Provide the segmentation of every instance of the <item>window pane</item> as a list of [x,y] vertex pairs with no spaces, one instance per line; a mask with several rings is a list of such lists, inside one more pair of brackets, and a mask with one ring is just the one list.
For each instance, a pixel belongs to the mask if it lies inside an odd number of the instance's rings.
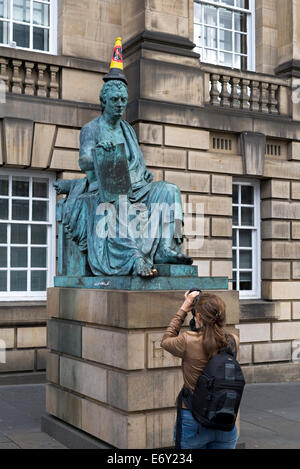
[[49,26],[49,6],[36,1],[34,2],[33,3],[33,23],[36,24],[44,26]]
[[237,254],[236,250],[233,250],[232,259],[233,265],[233,269],[236,269],[237,267]]
[[236,0],[236,7],[245,9],[249,9],[249,0]]
[[0,0],[0,18],[9,18],[10,8],[10,0]]
[[4,44],[8,44],[10,41],[10,25],[8,22],[4,22],[0,21],[0,43]]
[[0,219],[4,220],[8,220],[8,199],[0,199]]
[[0,271],[0,291],[7,291],[7,272],[5,271]]
[[220,0],[223,1],[221,2],[230,6],[234,6],[234,0]]
[[47,272],[45,271],[32,271],[31,274],[31,291],[44,291],[46,290],[46,286]]
[[233,185],[233,204],[238,204],[239,202],[239,186],[237,185]]
[[194,18],[195,22],[200,23],[202,23],[202,5],[198,3],[194,3]]
[[15,224],[11,224],[11,243],[14,244],[27,244],[28,240],[27,233],[28,229],[27,225]]
[[220,49],[228,51],[232,51],[233,50],[232,37],[232,32],[230,31],[220,30]]
[[233,207],[233,226],[239,226],[238,208],[239,207]]
[[247,15],[243,13],[234,13],[234,28],[236,31],[247,32]]
[[241,225],[244,226],[254,226],[254,209],[252,208],[241,208]]
[[27,291],[27,271],[11,271],[11,291]]
[[7,196],[8,196],[8,183],[9,185],[8,177],[2,176],[0,176],[0,195]]
[[194,42],[199,45],[202,44],[202,26],[198,25],[195,25],[194,28]]
[[37,50],[49,51],[49,30],[41,28],[35,28],[34,26],[33,31],[33,48]]
[[0,267],[3,268],[7,267],[7,248],[5,247],[0,247]]
[[47,244],[47,226],[43,225],[32,225],[31,228],[31,244],[38,244],[40,245]]
[[242,269],[252,269],[252,251],[240,251],[239,256],[239,268]]
[[15,41],[17,45],[17,47],[29,48],[30,44],[29,42],[30,34],[30,30],[29,26],[18,24],[14,23],[16,24],[13,24],[13,41]]
[[30,0],[13,0],[13,19],[17,21],[28,22],[30,21]]
[[241,189],[241,203],[247,205],[254,205],[254,187],[252,186],[242,186]]
[[233,272],[233,282],[232,286],[233,290],[237,290],[237,286],[236,277],[237,276],[236,272]]
[[235,55],[234,58],[234,68],[241,69],[241,56],[237,55]]
[[12,194],[13,196],[24,197],[29,197],[29,180],[30,179],[26,178],[13,177],[12,182]]
[[11,267],[26,267],[28,266],[27,255],[27,248],[25,247],[12,247],[11,250]]
[[15,220],[28,220],[29,218],[29,201],[27,200],[12,200],[12,219]]
[[244,272],[240,273],[240,291],[251,291],[252,289],[252,272]]
[[235,33],[235,52],[245,54],[247,54],[247,36],[244,34]]
[[35,221],[48,221],[48,202],[38,201],[33,201],[32,204],[32,220]]
[[217,52],[212,50],[204,49],[204,61],[211,63],[216,63],[217,59]]
[[31,267],[42,267],[46,268],[47,266],[47,248],[31,248]]
[[239,233],[239,246],[242,247],[252,247],[252,231],[250,230],[240,230]]
[[217,8],[212,6],[205,5],[204,8],[204,23],[206,24],[213,25],[217,26]]
[[44,179],[40,179],[34,178],[33,181],[33,197],[43,198],[47,198],[48,196],[48,180]]
[[6,244],[7,242],[7,225],[5,224],[0,224],[0,243],[2,244]]
[[206,47],[213,48],[217,48],[217,28],[205,27],[204,44]]
[[232,54],[226,53],[220,53],[219,55],[220,59],[219,61],[221,65],[228,66],[228,67],[232,67],[233,61],[232,63],[233,56],[232,58]]
[[238,246],[237,245],[237,230],[233,230],[232,237],[233,248],[234,247]]
[[219,23],[220,27],[232,30],[233,21],[232,18],[233,14],[232,12],[226,9],[220,8],[219,19]]

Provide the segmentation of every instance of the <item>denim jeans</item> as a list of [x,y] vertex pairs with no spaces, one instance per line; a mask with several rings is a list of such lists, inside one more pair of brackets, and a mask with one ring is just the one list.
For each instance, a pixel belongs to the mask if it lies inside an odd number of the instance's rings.
[[[226,432],[212,429],[201,426],[199,424],[194,418],[190,410],[182,409],[182,420],[181,443],[181,449],[235,449],[238,438],[237,428],[236,427],[230,432]],[[176,424],[175,422],[174,441],[176,441]]]

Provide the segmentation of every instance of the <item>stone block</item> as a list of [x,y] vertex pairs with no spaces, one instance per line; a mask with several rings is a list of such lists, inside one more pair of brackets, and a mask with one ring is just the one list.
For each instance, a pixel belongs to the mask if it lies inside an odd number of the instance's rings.
[[300,363],[300,340],[293,340],[291,346],[292,344],[292,359],[293,363]]
[[70,323],[60,320],[53,320],[48,321],[48,326],[47,330],[48,334],[48,349],[53,350],[77,357],[81,357],[82,351],[82,327],[79,325]]
[[182,17],[155,11],[148,10],[145,19],[145,29],[149,31],[160,32],[188,38],[189,36],[189,22],[187,17]]
[[277,180],[271,179],[273,180],[268,180],[263,182],[262,184],[261,191],[261,195],[262,199],[274,198],[279,199],[289,199],[290,197],[290,183],[287,181],[283,181]]
[[292,304],[292,319],[295,320],[300,320],[300,301],[294,301]]
[[190,194],[189,199],[189,203],[193,204],[193,213],[204,214],[205,216],[210,215],[228,216],[232,216],[232,201],[231,197],[213,196],[206,196]]
[[17,328],[17,348],[25,348],[42,347],[46,347],[46,327],[28,327],[24,328]]
[[3,137],[4,159],[7,166],[19,166],[23,167],[30,166],[32,149],[33,133],[33,122],[30,120],[14,118],[5,118],[3,121]]
[[179,172],[165,171],[165,180],[171,183],[175,184],[179,187],[181,191],[188,192],[199,192],[208,193],[210,189],[210,176],[205,174],[188,173],[184,172]]
[[[61,87],[63,100],[68,100],[72,101],[99,104],[99,98],[100,90],[102,86],[102,80],[103,75],[98,73],[86,71],[87,70],[77,70],[69,68],[62,68],[62,82]],[[82,55],[82,57],[87,57],[86,55]]]
[[155,147],[142,145],[141,147],[147,166],[154,167],[186,169],[186,152],[185,150]]
[[212,193],[219,194],[233,195],[232,194],[232,177],[230,176],[216,175],[212,175]]
[[239,362],[241,365],[250,364],[252,363],[252,347],[254,347],[250,344],[251,345],[240,345],[239,350]]
[[194,260],[194,264],[198,266],[198,275],[201,277],[209,277],[210,275],[210,261],[208,261]]
[[266,200],[262,202],[262,214],[261,212],[262,219],[267,219],[271,218],[275,219],[279,218],[280,219],[291,219],[295,220],[300,219],[300,203],[296,202],[293,203],[274,200]]
[[298,282],[283,282],[275,281],[271,282],[264,281],[262,284],[262,295],[264,299],[269,300],[300,300],[300,287],[299,289],[300,283]]
[[208,258],[232,258],[232,240],[210,239],[204,239],[202,244],[201,242],[198,249],[196,246],[189,250],[189,254],[191,257]]
[[187,148],[192,148],[204,150],[209,150],[209,132],[203,130],[187,128],[171,126],[165,126],[165,145],[170,146],[182,147]]
[[82,399],[51,384],[46,384],[46,411],[50,414],[77,428],[82,429]]
[[298,182],[292,182],[292,196],[291,198],[296,200],[300,200],[300,183]]
[[137,372],[131,372],[130,374],[118,371],[108,371],[108,404],[123,411],[131,412],[174,407],[177,396],[183,384],[182,372],[180,368],[179,369],[159,370],[153,370],[150,372]]
[[48,288],[47,291],[47,312],[48,318],[54,317],[58,318],[59,316],[59,307],[60,307],[59,303],[60,293],[59,289],[53,288]]
[[64,128],[58,128],[57,135],[55,143],[55,147],[66,148],[78,150],[79,148],[79,142],[80,130]]
[[5,350],[14,348],[14,342],[15,342],[14,338],[15,332],[14,328],[0,328],[0,340],[1,348],[2,350],[2,345],[5,345]]
[[276,302],[276,313],[278,317],[278,320],[285,321],[291,320],[291,302]]
[[0,119],[0,166],[2,166],[4,162],[3,143],[3,133],[2,126],[2,122]]
[[290,260],[296,259],[300,259],[300,242],[268,241],[264,241],[262,244],[262,259],[272,259],[285,260],[292,259]]
[[261,363],[287,361],[291,360],[291,342],[280,342],[282,343],[258,344],[253,344],[254,350],[254,363]]
[[140,123],[133,127],[134,128],[136,132],[138,139],[139,143],[143,144],[162,145],[163,143],[163,126],[161,125],[146,123]]
[[53,169],[62,171],[66,170],[75,171],[80,171],[80,166],[79,168],[78,160],[79,156],[77,151],[67,150],[63,150],[55,149],[53,152],[50,168]]
[[300,279],[300,262],[293,262],[292,265],[292,271],[293,279],[298,280]]
[[50,160],[52,152],[55,134],[56,126],[54,125],[40,124],[36,123],[34,127],[34,135],[32,153],[31,168],[39,168],[46,169],[50,164]]
[[69,389],[83,395],[102,402],[107,402],[107,370],[103,368],[77,360],[76,360],[62,356],[60,358],[60,385],[65,388]]
[[132,370],[143,369],[145,365],[145,341],[143,333],[130,333],[114,331],[104,330],[96,328],[87,327],[83,327],[82,336],[82,358],[126,370]]
[[[269,220],[267,221],[262,221],[261,226],[261,231],[262,239],[290,239],[290,222],[286,221],[281,221]],[[300,223],[299,225],[299,240],[300,238]]]
[[215,261],[213,260],[211,264],[212,264],[212,276],[221,276],[228,277],[230,280],[232,277],[232,262],[230,261]]
[[47,361],[48,353],[49,353],[47,349],[39,349],[35,351],[36,355],[36,369],[39,371],[46,370],[47,366]]
[[146,442],[147,448],[169,448],[173,447],[174,443],[173,434],[174,436],[174,426],[176,418],[176,410],[172,409],[168,409],[170,410],[155,412],[150,412],[146,414],[146,436],[147,440]]
[[240,330],[240,343],[242,344],[244,343],[261,342],[271,341],[271,328],[270,324],[264,323],[259,323],[255,324],[240,324],[235,327]]
[[300,159],[300,142],[291,142],[288,146],[288,159],[290,160],[294,160],[299,161]]
[[263,262],[262,263],[262,279],[267,280],[289,280],[291,275],[291,266],[290,262],[279,262],[265,261]]
[[57,354],[48,351],[47,358],[47,380],[56,384],[59,384],[59,366],[60,356]]
[[292,340],[296,340],[300,339],[300,322],[291,321],[289,322],[272,323],[272,340],[275,341]]
[[292,225],[292,239],[295,240],[300,240],[300,222],[293,222]]
[[203,152],[189,151],[188,156],[188,169],[198,171],[205,171],[213,173],[220,173],[234,175],[243,175],[243,168],[242,157],[238,155],[220,154],[207,152]]
[[189,9],[188,11],[189,5],[189,0],[178,0],[175,2],[172,0],[147,0],[146,4],[146,8],[150,10],[168,14],[173,15],[176,17],[188,17]]
[[294,179],[300,180],[300,167],[299,162],[284,161],[280,160],[276,160],[266,159],[265,163],[265,167],[264,176],[270,178],[290,179]]
[[158,332],[154,333],[147,333],[147,368],[151,369],[154,368],[162,368],[181,367],[181,359],[176,357],[175,357],[161,347],[160,345],[164,332]]
[[1,373],[9,372],[32,371],[34,370],[35,352],[34,350],[10,350],[5,353],[6,358],[6,362],[1,364]]
[[228,219],[222,218],[214,218],[213,216],[212,221],[212,236],[215,237],[232,237],[232,219],[226,218]]
[[124,449],[137,449],[146,447],[146,418],[144,414],[126,415],[115,410],[84,399],[82,401],[82,430],[112,445],[117,448]]

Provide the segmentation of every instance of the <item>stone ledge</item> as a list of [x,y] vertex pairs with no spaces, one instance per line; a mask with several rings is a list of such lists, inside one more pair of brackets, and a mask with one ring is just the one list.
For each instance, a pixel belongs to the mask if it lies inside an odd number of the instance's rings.
[[46,372],[27,372],[22,373],[1,373],[0,376],[0,387],[3,386],[11,385],[40,384],[45,384],[46,382]]
[[16,327],[16,326],[25,324],[28,325],[45,325],[47,320],[47,308],[46,310],[47,302],[0,302],[0,326],[2,327],[7,325],[11,327]]
[[274,363],[274,364],[243,366],[242,368],[245,378],[247,384],[260,383],[269,383],[292,382],[300,382],[300,363]]
[[240,322],[249,321],[254,322],[252,321],[257,321],[261,320],[265,321],[269,319],[270,320],[279,320],[279,313],[276,307],[276,302],[270,302],[262,300],[240,300]]

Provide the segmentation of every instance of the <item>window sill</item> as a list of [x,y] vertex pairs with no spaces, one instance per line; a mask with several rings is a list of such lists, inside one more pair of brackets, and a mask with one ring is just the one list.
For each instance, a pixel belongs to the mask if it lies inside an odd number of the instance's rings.
[[279,313],[276,307],[276,302],[267,301],[261,300],[240,300],[240,321],[243,322],[264,321],[269,320],[279,320]]

